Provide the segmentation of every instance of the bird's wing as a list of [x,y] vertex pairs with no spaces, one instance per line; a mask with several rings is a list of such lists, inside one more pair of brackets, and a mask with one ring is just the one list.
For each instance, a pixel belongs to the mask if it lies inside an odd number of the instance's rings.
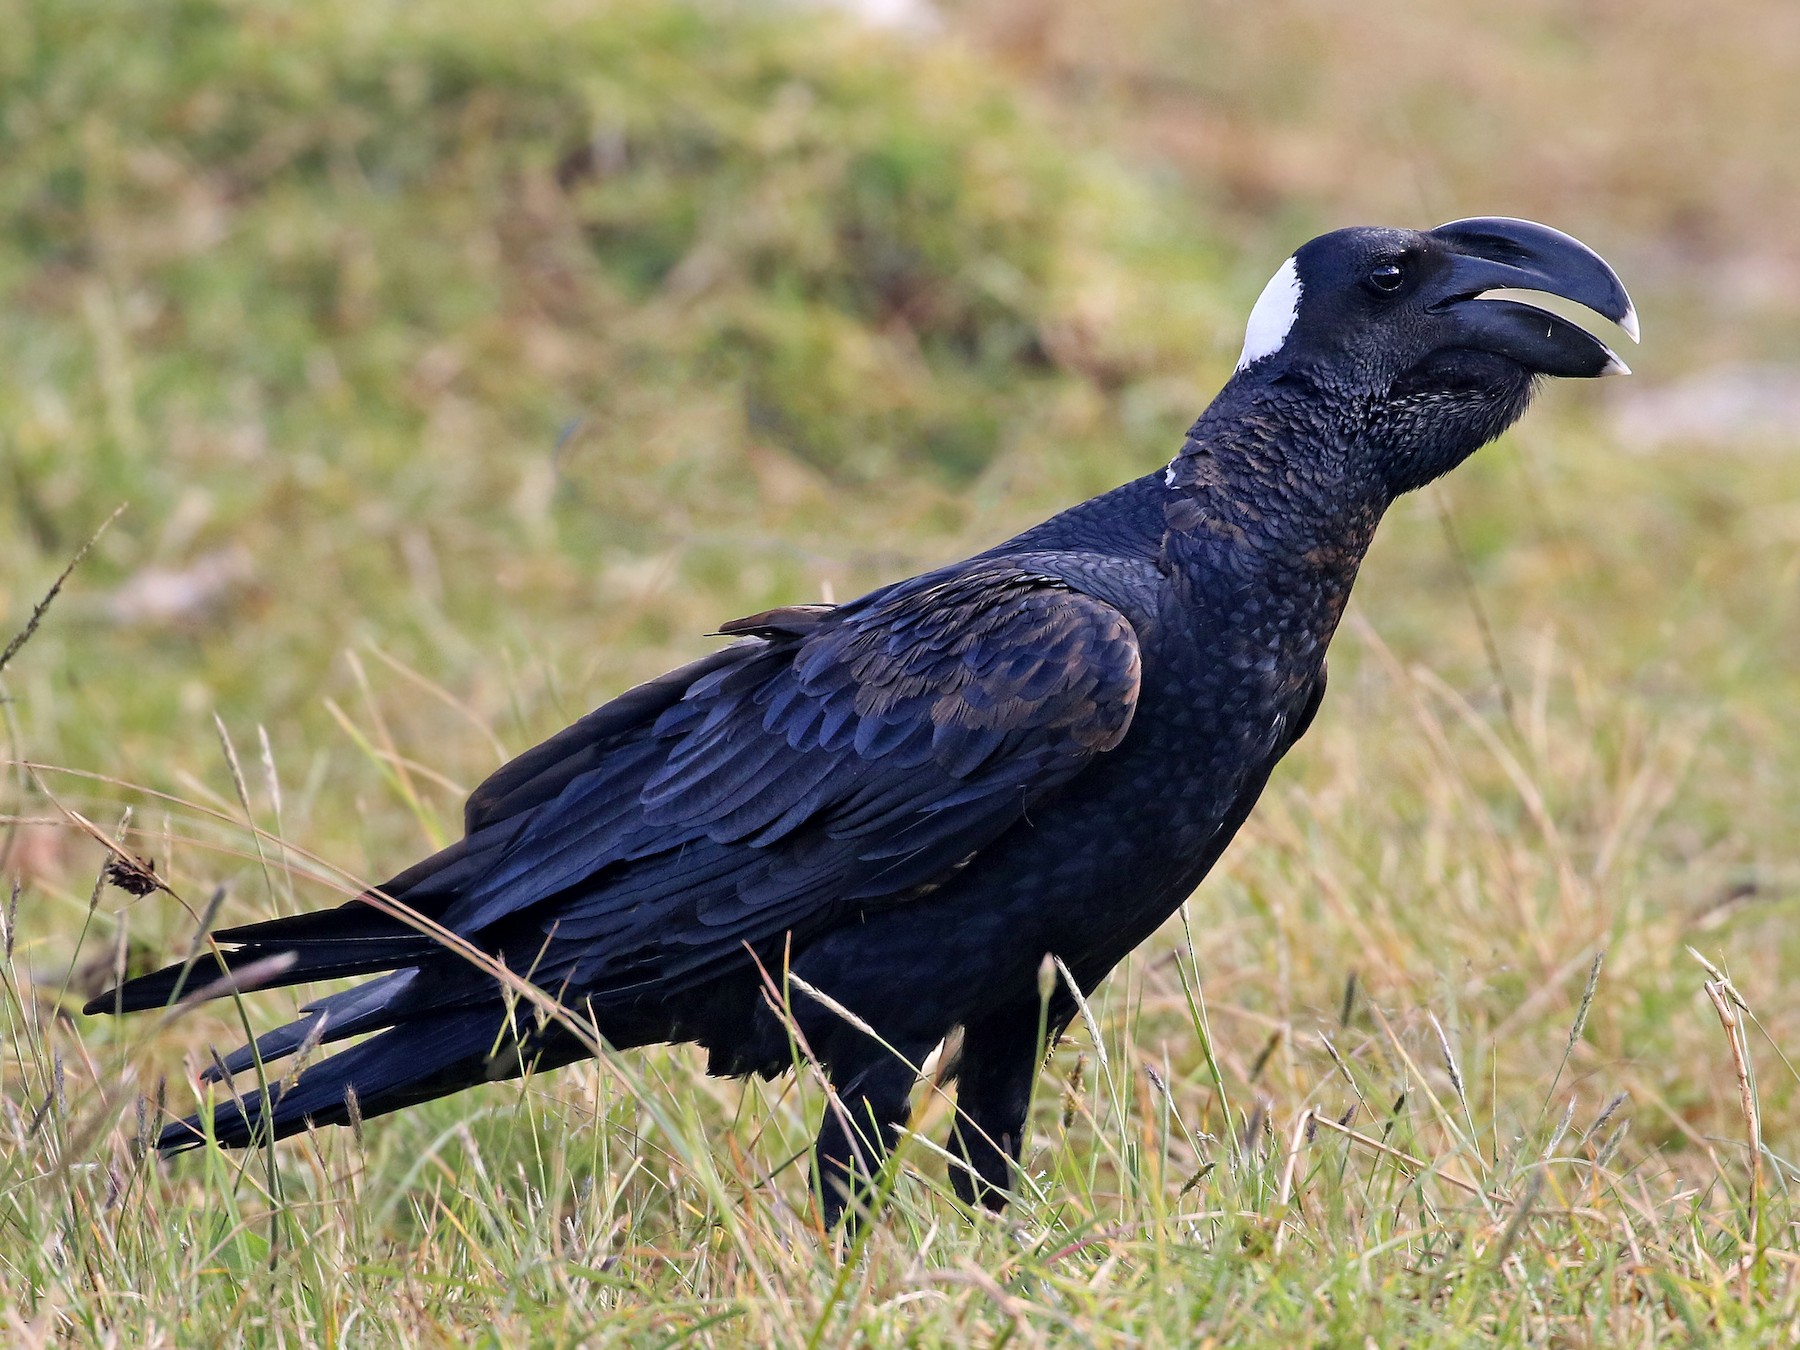
[[1120,610],[1057,579],[997,560],[919,578],[835,610],[777,611],[725,627],[758,639],[698,676],[639,733],[626,738],[598,711],[603,753],[573,727],[479,790],[470,817],[491,829],[521,792],[541,799],[521,807],[503,849],[484,848],[478,876],[463,866],[441,921],[467,936],[506,932],[509,960],[523,933],[543,948],[532,960],[542,978],[594,990],[682,981],[777,933],[811,929],[854,907],[900,899],[942,881],[1043,797],[1123,739],[1136,705],[1140,671],[1138,636]]
[[[691,983],[783,932],[804,936],[861,907],[899,902],[940,883],[1125,734],[1136,706],[1140,670],[1137,632],[1116,607],[1016,560],[986,559],[908,581],[835,609],[816,605],[769,612],[722,626],[740,642],[625,693],[495,772],[468,800],[466,838],[390,880],[381,892],[532,973],[542,986],[619,998]],[[443,1005],[491,1000],[492,983],[382,908],[356,903],[217,932],[225,970],[285,952],[292,963],[273,984],[432,965],[433,978],[394,986],[398,1002]],[[177,964],[93,1000],[95,1011],[158,1006],[194,978]],[[384,1001],[368,1025],[387,1024],[402,1010]]]

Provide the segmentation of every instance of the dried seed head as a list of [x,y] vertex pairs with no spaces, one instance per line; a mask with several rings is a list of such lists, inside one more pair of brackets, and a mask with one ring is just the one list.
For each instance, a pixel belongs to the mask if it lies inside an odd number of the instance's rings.
[[347,1085],[344,1098],[347,1116],[357,1150],[361,1152],[365,1150],[364,1127],[364,1119],[357,1094],[353,1085]]
[[137,899],[147,896],[159,888],[161,883],[157,876],[154,860],[133,855],[115,855],[106,862],[102,875],[105,881]]

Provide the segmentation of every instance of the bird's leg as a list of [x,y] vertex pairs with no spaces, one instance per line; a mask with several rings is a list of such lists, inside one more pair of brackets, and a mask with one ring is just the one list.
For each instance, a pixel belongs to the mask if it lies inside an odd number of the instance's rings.
[[827,1227],[835,1227],[843,1218],[854,1194],[859,1209],[866,1205],[873,1182],[897,1132],[908,1118],[908,1096],[917,1078],[913,1067],[885,1050],[836,1085],[836,1100],[828,1103],[815,1148],[816,1175],[822,1214]]
[[[1023,1140],[1032,1087],[1042,1056],[1039,1008],[1024,1004],[966,1026],[957,1071],[957,1113],[947,1147],[968,1163],[968,1169],[953,1166],[950,1170],[951,1183],[962,1202],[1000,1212],[1008,1204]],[[1054,1017],[1047,1036],[1052,1043],[1061,1027]]]

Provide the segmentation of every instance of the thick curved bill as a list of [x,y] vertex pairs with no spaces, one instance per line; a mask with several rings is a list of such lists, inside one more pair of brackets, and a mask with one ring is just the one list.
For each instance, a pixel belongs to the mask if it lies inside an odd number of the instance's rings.
[[1599,254],[1568,234],[1534,222],[1504,217],[1482,217],[1450,222],[1427,233],[1450,248],[1454,258],[1443,284],[1444,296],[1433,307],[1454,316],[1468,346],[1500,353],[1545,375],[1580,378],[1630,373],[1624,361],[1600,340],[1563,317],[1519,301],[1481,298],[1492,290],[1536,291],[1569,299],[1616,323],[1635,342],[1640,336],[1636,310],[1619,276]]

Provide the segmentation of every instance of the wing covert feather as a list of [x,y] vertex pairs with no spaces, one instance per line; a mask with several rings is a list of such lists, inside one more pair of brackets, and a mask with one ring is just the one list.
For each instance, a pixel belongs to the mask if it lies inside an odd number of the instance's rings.
[[[538,933],[537,980],[561,980],[601,999],[616,984],[691,980],[777,933],[814,931],[860,906],[898,902],[947,878],[1042,799],[1124,738],[1136,706],[1141,668],[1136,632],[1119,609],[1052,577],[990,559],[916,579],[839,608],[776,611],[724,627],[756,638],[694,667],[679,694],[660,680],[636,691],[647,715],[629,735],[602,709],[587,718],[610,739],[603,752],[567,732],[540,747],[529,772],[500,771],[488,815],[547,784],[560,790],[520,818],[498,859],[449,906],[444,921],[469,936],[497,924]],[[581,767],[565,774],[545,749],[558,742]]]

